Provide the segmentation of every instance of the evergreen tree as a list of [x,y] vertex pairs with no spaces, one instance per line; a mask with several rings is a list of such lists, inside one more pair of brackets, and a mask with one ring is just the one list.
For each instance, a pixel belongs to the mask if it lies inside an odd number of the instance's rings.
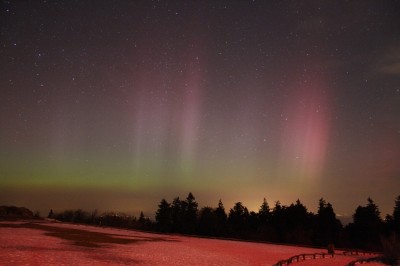
[[214,208],[208,207],[204,207],[199,211],[198,226],[198,233],[202,235],[214,236],[216,235],[217,221],[215,210],[212,209]]
[[335,243],[337,239],[342,226],[340,222],[336,217],[336,215],[331,204],[326,202],[322,197],[319,201],[319,206],[317,216],[317,244],[326,246],[326,245]]
[[230,208],[230,210],[228,218],[228,222],[232,231],[232,233],[236,235],[237,236],[241,236],[247,229],[247,222],[249,215],[248,209],[240,202],[237,202],[231,210]]
[[158,209],[155,216],[157,228],[161,231],[163,232],[167,232],[171,230],[172,221],[171,220],[171,208],[169,203],[164,199],[163,198],[158,206]]
[[394,230],[399,236],[400,238],[400,195],[396,198],[395,203],[395,204],[393,212],[393,224]]
[[180,201],[179,197],[175,197],[177,198],[174,198],[170,208],[171,208],[171,220],[172,226],[171,230],[174,232],[181,232],[183,231],[183,227],[184,219],[183,215],[184,210],[183,209],[184,207],[181,200]]
[[248,216],[246,222],[246,229],[253,235],[249,235],[249,237],[257,237],[253,234],[256,232],[260,225],[260,222],[259,217],[257,212],[251,211]]
[[270,222],[271,216],[270,208],[265,198],[264,197],[262,205],[260,206],[258,214],[259,218],[261,224],[268,224]]
[[136,224],[140,229],[147,230],[151,229],[151,227],[152,223],[150,219],[144,215],[143,211],[141,211],[140,214],[139,218],[137,222],[135,221],[133,222],[135,227]]
[[184,203],[184,222],[185,228],[184,228],[186,233],[193,233],[195,232],[196,224],[198,209],[198,204],[195,199],[195,198],[191,192],[190,192],[187,197],[185,202]]
[[258,233],[258,239],[263,240],[271,241],[273,239],[274,231],[272,224],[272,211],[270,208],[268,203],[264,197],[263,202],[263,203],[262,203],[259,209],[258,216],[259,220]]
[[141,211],[140,214],[138,222],[143,224],[145,221],[145,219],[143,211]]
[[279,200],[275,202],[275,206],[274,206],[271,218],[271,223],[273,227],[273,233],[271,236],[271,240],[273,241],[280,242],[284,242],[285,240],[286,221],[285,217],[285,213],[286,207],[281,205],[280,201]]
[[370,197],[368,200],[368,204],[365,206],[358,206],[353,217],[353,223],[349,224],[348,229],[352,242],[355,247],[364,249],[375,250],[380,248],[380,235],[383,231],[383,223],[380,217],[380,212],[377,206]]
[[293,230],[297,227],[303,227],[306,225],[307,221],[307,213],[308,215],[307,208],[300,202],[299,198],[294,205],[293,203],[288,207],[286,209],[285,215],[287,218],[287,225],[289,230]]
[[216,235],[222,236],[220,235],[225,235],[226,231],[227,221],[227,214],[226,214],[224,206],[221,199],[220,198],[218,205],[218,206],[214,211],[216,218]]
[[301,203],[299,198],[294,205],[293,202],[290,206],[285,209],[284,215],[286,223],[285,231],[286,237],[285,241],[295,243],[302,243],[311,244],[311,233],[312,221],[311,216],[308,212],[306,207]]

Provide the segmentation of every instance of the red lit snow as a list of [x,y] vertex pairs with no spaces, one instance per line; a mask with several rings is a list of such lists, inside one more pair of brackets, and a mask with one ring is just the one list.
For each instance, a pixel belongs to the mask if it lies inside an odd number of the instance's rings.
[[[7,265],[192,265],[272,265],[278,261],[298,254],[309,253],[326,252],[326,250],[319,249],[280,245],[223,240],[148,233],[128,230],[59,223],[43,222],[16,222],[2,221],[0,225],[0,265]],[[310,260],[296,263],[293,265],[345,265],[358,257],[351,256],[336,256],[332,258]]]

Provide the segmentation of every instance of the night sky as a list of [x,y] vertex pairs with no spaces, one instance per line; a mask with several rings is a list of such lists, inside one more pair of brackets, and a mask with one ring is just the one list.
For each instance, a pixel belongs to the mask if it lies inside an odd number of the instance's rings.
[[277,200],[286,205],[299,199],[312,211],[316,211],[320,197],[332,203],[337,215],[350,216],[358,205],[366,205],[368,195],[378,204],[383,215],[392,212],[395,198],[400,194],[400,1],[394,1],[67,1],[10,1],[0,0],[0,204],[25,206],[46,215],[49,209],[61,210],[75,208],[121,211],[135,213],[141,210],[152,217],[161,198],[185,197],[191,191],[201,206],[216,206],[220,198],[229,210],[237,200],[256,212],[265,197],[272,207]]

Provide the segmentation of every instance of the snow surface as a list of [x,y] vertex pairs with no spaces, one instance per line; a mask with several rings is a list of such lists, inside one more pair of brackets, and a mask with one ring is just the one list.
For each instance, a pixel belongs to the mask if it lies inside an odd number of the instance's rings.
[[[326,250],[320,249],[270,244],[211,239],[172,235],[147,233],[129,230],[60,223],[54,223],[47,221],[18,222],[2,221],[0,225],[0,265],[192,265],[273,265],[278,261],[298,254],[309,253],[326,252]],[[333,258],[329,258],[297,262],[293,265],[345,265],[358,257],[342,256],[337,256]]]

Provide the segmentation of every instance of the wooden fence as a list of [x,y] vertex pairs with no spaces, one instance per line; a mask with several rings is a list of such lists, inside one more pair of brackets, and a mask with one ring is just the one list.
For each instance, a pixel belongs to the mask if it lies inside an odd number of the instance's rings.
[[[357,250],[346,250],[340,253],[319,253],[305,254],[301,254],[293,256],[288,259],[281,260],[279,261],[275,264],[272,266],[286,266],[296,262],[313,259],[332,258],[336,255],[342,256],[363,255],[381,255],[379,254],[380,253]],[[359,259],[351,262],[346,266],[354,266],[354,265],[366,263],[376,261],[380,261],[382,257],[370,257],[372,258]]]
[[309,259],[316,259],[330,257],[334,257],[334,254],[322,253],[314,253],[312,254],[302,254],[293,256],[288,259],[282,260],[277,262],[274,266],[284,266],[289,265],[292,263],[301,261]]
[[372,257],[370,258],[360,259],[353,261],[346,265],[349,266],[355,266],[355,265],[367,263],[372,262],[380,262],[382,261],[382,257]]

